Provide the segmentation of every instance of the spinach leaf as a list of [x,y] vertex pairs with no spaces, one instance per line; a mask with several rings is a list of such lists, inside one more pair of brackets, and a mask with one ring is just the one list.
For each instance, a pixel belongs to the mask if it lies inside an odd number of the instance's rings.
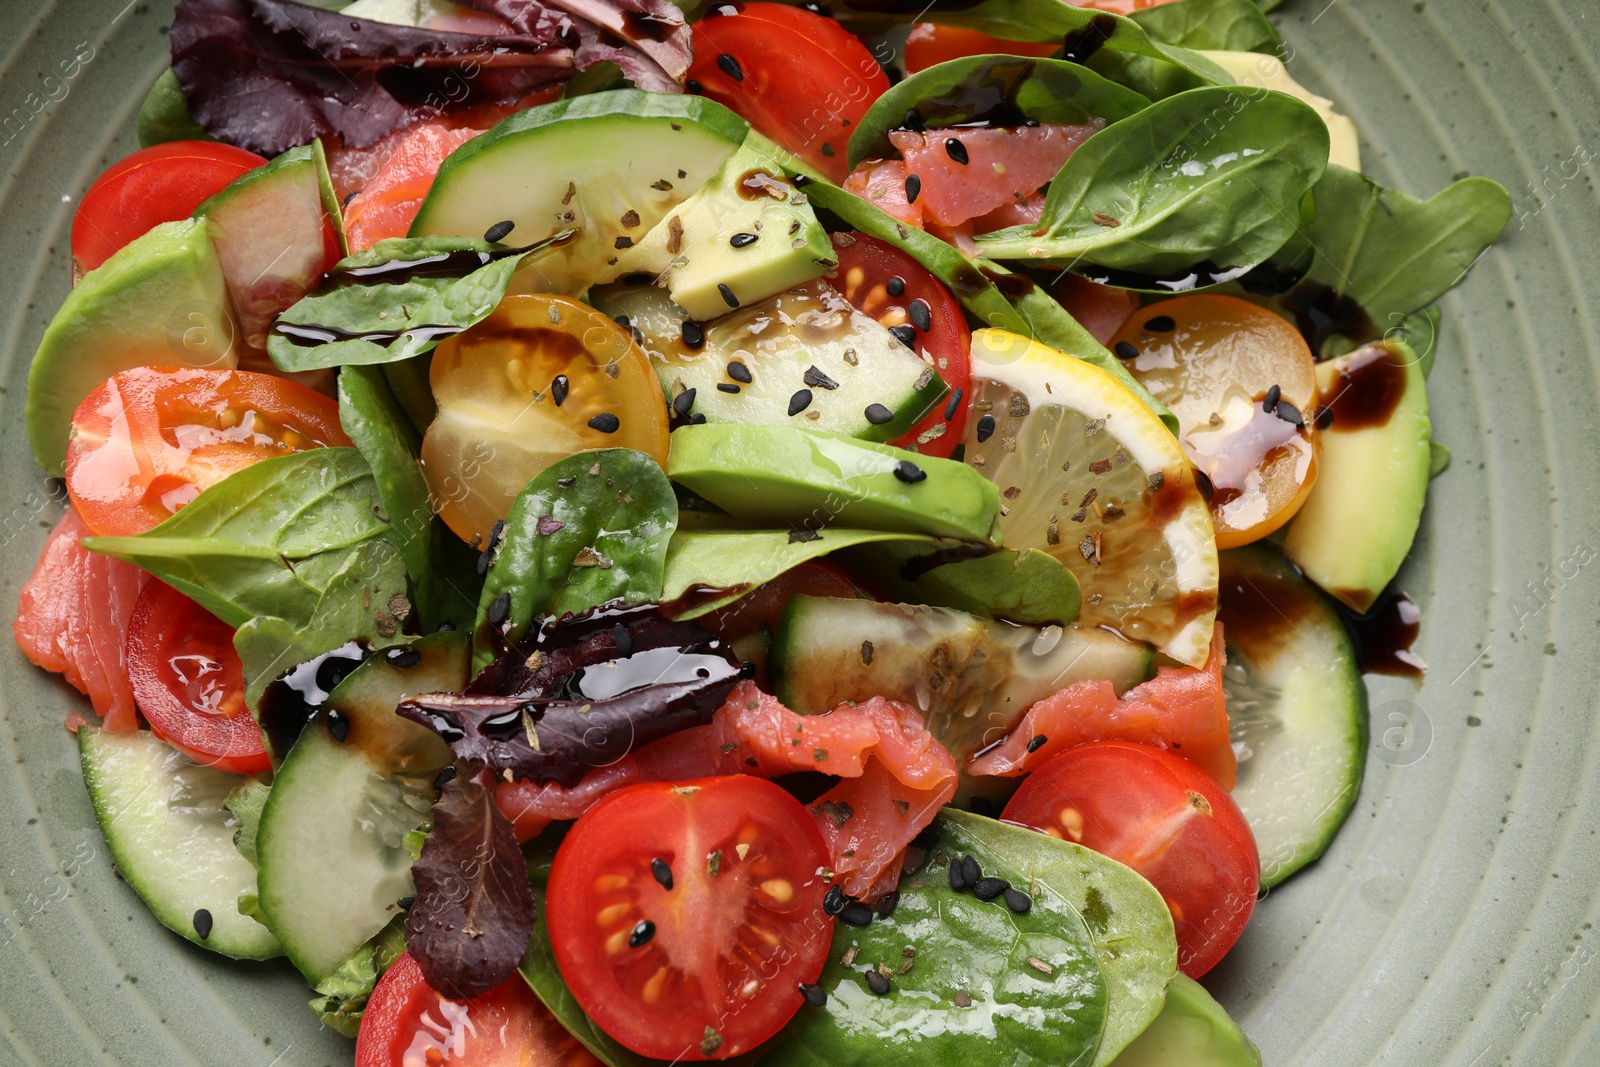
[[466,237],[390,238],[340,261],[323,284],[281,314],[268,339],[268,353],[278,369],[290,372],[402,360],[430,351],[442,338],[459,333],[485,318],[501,300],[515,271],[527,257],[551,246],[549,240],[527,249],[509,249]]
[[351,548],[387,532],[375,480],[362,455],[354,448],[320,448],[263,460],[208,488],[175,515],[140,536],[85,538],[87,548],[133,562],[193,599],[231,626],[240,627],[256,616],[274,616],[298,625],[310,621],[331,579],[346,564]]
[[1255,0],[1179,0],[1135,11],[1127,16],[1143,27],[1153,40],[1199,51],[1251,51],[1274,55],[1282,55],[1284,43]]
[[529,482],[512,506],[487,576],[479,601],[474,663],[480,667],[492,659],[500,643],[488,618],[500,614],[495,601],[506,596],[501,634],[508,641],[520,640],[536,617],[577,612],[617,599],[639,602],[660,599],[667,544],[676,527],[677,508],[674,493],[660,466],[646,454],[626,448],[577,453],[551,465]]
[[[804,1007],[772,1044],[763,1067],[865,1067],[886,1062],[951,1064],[992,1061],[1019,1065],[1090,1065],[1096,1061],[1110,1012],[1108,982],[1084,908],[1087,881],[1110,861],[1079,865],[1073,847],[997,851],[990,829],[1037,837],[1058,847],[1064,843],[974,817],[964,822],[947,807],[933,825],[942,838],[925,867],[903,878],[894,914],[862,928],[836,925],[829,960],[819,981],[829,998],[822,1008]],[[1003,898],[985,902],[949,887],[948,866],[972,856],[986,876],[1002,877],[1033,898],[1027,914],[1014,914]],[[864,983],[865,970],[886,966],[891,985],[888,995],[874,996]]]
[[1111,124],[1148,106],[1147,98],[1076,63],[1049,59],[1032,59],[1000,55],[981,55],[958,59],[919,71],[888,90],[863,116],[849,142],[848,159],[852,168],[867,158],[888,156],[894,151],[887,134],[902,127],[909,112],[915,109],[929,128],[956,126],[992,118],[1006,125],[1020,124],[1024,117],[1042,122],[1081,125],[1100,118]]
[[382,364],[380,369],[386,383],[418,434],[424,434],[438,412],[432,392],[429,377],[432,356],[426,355]]
[[930,556],[930,545],[905,540],[862,545],[848,550],[844,558],[874,580],[890,597],[904,602],[952,608],[983,617],[1030,624],[1067,624],[1078,616],[1081,594],[1076,577],[1059,560],[1035,548],[1019,552],[1005,549],[984,555],[962,557],[958,549]]
[[925,553],[939,547],[936,539],[903,533],[826,527],[811,533],[809,540],[796,540],[796,533],[788,530],[677,530],[667,546],[662,602],[668,605],[698,587],[716,590],[718,594],[700,598],[675,618],[686,621],[735,602],[754,589],[802,563],[849,547],[878,542],[905,543],[908,554]]
[[1194,271],[1201,262],[1240,272],[1266,260],[1296,232],[1303,197],[1327,167],[1328,129],[1313,107],[1283,94],[1240,87],[1210,87],[1179,93],[1107,128],[1080,145],[1051,183],[1041,225],[1008,228],[979,238],[979,247],[989,258],[1059,260],[1156,275]]
[[1317,214],[1307,234],[1316,254],[1304,281],[1323,284],[1358,303],[1381,329],[1393,325],[1454,287],[1504,230],[1512,215],[1512,201],[1503,186],[1482,176],[1462,179],[1425,201],[1377,183],[1357,172],[1331,164],[1313,191]]

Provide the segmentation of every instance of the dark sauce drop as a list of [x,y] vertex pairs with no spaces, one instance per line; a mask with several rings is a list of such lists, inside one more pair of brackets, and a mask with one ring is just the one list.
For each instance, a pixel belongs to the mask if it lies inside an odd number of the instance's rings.
[[1391,588],[1383,594],[1369,612],[1358,615],[1340,602],[1337,606],[1356,644],[1359,663],[1363,672],[1402,677],[1421,682],[1428,666],[1411,650],[1420,632],[1421,617],[1419,607],[1404,592]]
[[987,267],[980,269],[981,274],[991,282],[999,292],[1009,300],[1018,300],[1031,294],[1036,288],[1035,282],[1023,273],[1003,273]]
[[625,33],[636,41],[643,40],[658,42],[667,40],[682,24],[647,12],[626,9],[622,11]]
[[306,725],[325,704],[329,695],[371,653],[361,642],[351,641],[339,647],[296,666],[268,685],[261,698],[259,719],[262,730],[276,758],[283,759]]
[[1087,25],[1066,35],[1063,40],[1063,59],[1081,64],[1085,63],[1115,34],[1118,24],[1117,18],[1109,14],[1101,14],[1095,16]]
[[1282,298],[1283,304],[1295,317],[1297,327],[1306,338],[1314,355],[1320,355],[1326,342],[1335,336],[1362,342],[1377,336],[1378,332],[1366,311],[1354,300],[1321,283],[1305,282],[1296,286]]
[[1028,120],[1015,101],[1022,85],[1031,77],[1037,66],[1034,60],[1008,57],[989,61],[947,92],[919,100],[915,111],[916,125],[904,128],[949,127],[975,128],[1021,126]]
[[1401,355],[1386,345],[1378,344],[1357,351],[1346,358],[1346,364],[1328,388],[1318,396],[1321,407],[1331,412],[1332,430],[1338,432],[1380,427],[1387,423],[1404,397],[1408,385],[1405,364]]

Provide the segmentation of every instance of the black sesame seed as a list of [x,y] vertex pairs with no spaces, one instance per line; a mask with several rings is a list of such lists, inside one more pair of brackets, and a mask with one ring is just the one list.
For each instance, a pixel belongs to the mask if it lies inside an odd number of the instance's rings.
[[900,893],[896,890],[886,894],[874,903],[873,910],[877,916],[883,919],[887,919],[892,917],[897,907]]
[[1316,427],[1321,430],[1325,430],[1331,427],[1334,421],[1334,414],[1332,408],[1323,406],[1316,409],[1314,418]]
[[798,988],[801,995],[808,1004],[815,1007],[821,1007],[825,1005],[827,1000],[827,992],[819,985],[804,983],[799,983]]
[[442,769],[435,778],[433,782],[433,788],[437,791],[442,790],[448,783],[456,778],[458,773],[457,768],[452,765]]
[[631,327],[631,321],[627,315],[618,315],[614,317],[614,321],[620,326],[626,329]]
[[213,917],[207,909],[202,908],[195,911],[192,919],[192,923],[196,933],[202,940],[208,939],[213,927]]
[[501,593],[491,604],[486,619],[491,627],[498,628],[505,622],[509,614],[510,604],[510,592],[506,591]]
[[587,425],[591,428],[603,433],[615,433],[620,425],[620,419],[614,414],[602,412],[588,420]]
[[692,350],[698,350],[703,346],[705,339],[704,332],[701,326],[694,322],[686,320],[682,325],[681,331],[683,343]]
[[1262,404],[1263,410],[1267,413],[1274,413],[1278,406],[1281,398],[1281,387],[1277,384],[1273,384],[1266,392]]
[[685,84],[685,89],[690,95],[703,95],[703,85],[695,79],[688,79]]
[[857,902],[852,902],[840,910],[837,917],[840,921],[854,927],[865,927],[871,924],[873,917],[872,909],[864,904]]
[[732,360],[727,364],[726,371],[729,377],[740,383],[747,384],[753,382],[753,376],[747,365],[738,360]]
[[973,885],[974,894],[981,900],[987,901],[994,900],[1010,888],[1010,884],[1004,879],[996,877],[985,877],[976,881]]
[[689,421],[691,425],[701,425],[706,423],[707,419],[705,415],[700,413],[696,413],[691,416]]
[[812,364],[803,374],[803,381],[808,387],[832,390],[838,388],[838,383],[818,368]]
[[725,283],[718,283],[718,290],[724,301],[731,308],[738,308],[740,305],[737,298],[729,286]]
[[653,877],[664,890],[672,890],[674,882],[670,864],[666,861],[658,857],[651,860],[651,872]]
[[494,224],[487,229],[484,234],[484,240],[489,243],[495,243],[502,240],[511,233],[515,225],[514,220],[505,220]]
[[1138,349],[1128,341],[1118,341],[1114,347],[1114,352],[1117,357],[1124,360],[1129,360],[1137,358],[1140,354]]
[[811,405],[814,395],[811,390],[802,388],[794,392],[789,400],[788,409],[788,415],[792,417],[804,412]]
[[908,204],[914,204],[920,194],[922,185],[920,177],[915,174],[910,174],[905,179],[904,186],[906,199]]
[[401,669],[413,667],[421,661],[421,652],[416,648],[407,646],[392,648],[386,651],[385,658],[390,666]]
[[930,332],[932,325],[931,308],[925,300],[918,298],[910,303],[907,308],[907,314],[916,328],[924,333]]
[[1045,735],[1041,734],[1031,738],[1027,745],[1027,752],[1031,753],[1035,752],[1047,742],[1049,738]]
[[876,970],[868,970],[866,974],[866,982],[871,992],[878,996],[887,995],[890,991],[891,985],[890,980]]
[[868,404],[864,411],[864,416],[871,424],[878,425],[890,422],[894,417],[894,413],[884,405],[878,403]]
[[886,292],[892,297],[898,298],[904,295],[906,283],[903,277],[897,276],[892,276],[886,284]]
[[833,158],[836,154],[836,148],[829,142],[823,142],[821,146],[821,155],[827,158]]
[[1014,888],[1008,888],[1003,895],[1007,906],[1014,912],[1018,914],[1025,914],[1030,911],[1033,903],[1032,899],[1028,894]]
[[570,388],[570,382],[566,375],[557,375],[551,382],[551,395],[554,402],[558,407],[563,405],[569,394]]
[[835,883],[825,892],[823,903],[823,911],[829,915],[837,915],[849,903],[849,899],[844,892],[841,885]]
[[965,165],[969,163],[969,153],[963,142],[956,138],[947,138],[944,144],[945,149],[949,157],[958,164]]
[[1298,407],[1286,400],[1280,400],[1276,406],[1275,413],[1280,419],[1297,427],[1301,427],[1305,425],[1303,416]]
[[960,405],[965,391],[960,387],[956,387],[952,392],[944,410],[944,417],[947,421],[953,419]]
[[902,128],[914,132],[923,132],[926,128],[925,124],[919,112],[915,108],[907,110],[905,114],[902,123]]
[[1175,320],[1169,316],[1162,315],[1151,318],[1145,322],[1144,329],[1151,332],[1169,332],[1175,329]]
[[326,725],[330,736],[337,742],[342,744],[348,739],[350,723],[349,717],[343,712],[336,708],[330,708],[327,713]]
[[1023,124],[1025,127],[1036,128],[1042,124],[1038,118],[1025,118]]
[[734,394],[740,393],[741,388],[738,384],[724,382],[717,384],[716,388],[720,391],[725,393]]
[[904,345],[909,348],[913,347],[916,339],[915,329],[909,324],[902,324],[890,328],[889,332]]
[[948,870],[948,880],[951,889],[958,891],[969,887],[965,877],[964,864],[959,860],[952,860]]
[[672,404],[673,412],[680,417],[687,417],[692,409],[697,392],[696,388],[691,387],[674,397]]
[[910,847],[926,850],[933,848],[942,837],[937,830],[930,826],[920,831],[910,843]]
[[416,901],[416,896],[406,896],[397,899],[396,906],[403,911],[409,911]]
[[984,414],[978,421],[976,431],[976,438],[979,443],[987,441],[995,431],[996,425],[992,415]]
[[893,472],[897,479],[908,484],[914,484],[924,481],[927,477],[927,472],[910,461],[902,460],[896,463]]
[[655,935],[656,927],[652,920],[641,920],[630,932],[628,943],[630,948],[638,948],[649,943]]
[[969,855],[962,858],[963,877],[968,887],[975,887],[979,881],[983,877],[981,869],[977,861]]
[[740,249],[745,248],[753,244],[759,239],[759,235],[747,232],[740,232],[733,235],[729,240],[730,245],[736,249]]
[[731,55],[723,54],[718,57],[717,64],[722,71],[737,82],[742,82],[745,78],[740,64]]

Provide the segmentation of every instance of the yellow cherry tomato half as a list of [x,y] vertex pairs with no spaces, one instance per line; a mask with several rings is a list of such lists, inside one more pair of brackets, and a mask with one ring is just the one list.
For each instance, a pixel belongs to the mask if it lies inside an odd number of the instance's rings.
[[484,544],[495,522],[505,518],[518,494],[537,473],[561,458],[582,451],[621,446],[645,452],[664,465],[668,449],[668,415],[663,393],[647,356],[627,330],[597,310],[570,298],[544,294],[508,295],[486,320],[437,346],[432,360],[429,380],[439,411],[425,433],[421,454],[425,475],[445,523],[467,543]]
[[1153,304],[1137,311],[1113,338],[1111,347],[1132,373],[1178,417],[1181,445],[1193,465],[1210,479],[1213,488],[1212,517],[1218,548],[1236,547],[1269,535],[1293,517],[1308,495],[1317,474],[1316,389],[1315,363],[1306,341],[1291,323],[1261,306],[1230,296],[1195,294]]

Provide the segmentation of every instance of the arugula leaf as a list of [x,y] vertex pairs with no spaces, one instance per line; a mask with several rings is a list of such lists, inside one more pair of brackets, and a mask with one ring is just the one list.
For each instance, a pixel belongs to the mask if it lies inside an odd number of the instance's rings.
[[1107,128],[1080,145],[1051,183],[1040,225],[1010,228],[977,238],[980,250],[989,258],[1059,260],[1157,275],[1191,272],[1204,262],[1241,272],[1266,260],[1296,232],[1302,199],[1326,168],[1329,144],[1328,129],[1313,107],[1284,94],[1240,87],[1210,87],[1179,93]]
[[[653,601],[660,599],[668,541],[677,526],[676,496],[660,466],[646,454],[624,448],[577,453],[555,463],[531,480],[513,504],[480,595],[475,633],[475,666],[491,660],[502,642],[519,641],[536,617],[582,611],[614,600]],[[501,597],[507,597],[502,627],[491,627],[488,620]]]
[[355,448],[320,448],[263,460],[208,488],[180,511],[151,530],[137,536],[86,538],[86,548],[132,562],[195,600],[230,626],[239,627],[257,616],[275,616],[301,625],[311,619],[331,579],[346,564],[350,549],[387,531],[374,478],[361,454]]
[[979,55],[948,61],[912,74],[877,99],[858,124],[849,142],[848,159],[852,169],[865,158],[889,156],[893,150],[887,134],[902,127],[909,112],[915,109],[929,128],[956,126],[983,119],[989,113],[1000,111],[1004,121],[1020,122],[1023,117],[1049,123],[1084,125],[1098,118],[1113,123],[1148,106],[1147,98],[1076,63],[1049,59],[1032,59],[998,55]]
[[1067,624],[1077,618],[1082,594],[1075,576],[1058,559],[1034,548],[1019,552],[1007,549],[963,558],[958,551],[929,555],[929,546],[903,540],[858,546],[847,551],[844,558],[868,575],[892,598],[905,602],[952,608],[983,617],[1028,624]]
[[1509,223],[1513,209],[1510,196],[1500,184],[1483,177],[1463,178],[1425,201],[1377,183],[1359,173],[1332,164],[1313,190],[1317,215],[1306,234],[1316,253],[1304,281],[1323,284],[1358,303],[1381,329],[1426,306],[1458,284]]
[[279,370],[290,372],[404,360],[432,350],[439,341],[483,321],[501,300],[514,273],[527,257],[554,246],[548,241],[523,249],[499,248],[474,237],[389,238],[339,261],[323,284],[281,314],[267,340],[268,353]]
[[661,602],[668,605],[698,587],[718,590],[722,594],[696,599],[693,605],[674,617],[680,620],[692,619],[735,602],[754,589],[802,563],[846,548],[876,542],[906,543],[908,553],[928,552],[938,547],[938,539],[902,533],[825,527],[806,540],[797,540],[793,530],[677,530],[668,544]]

